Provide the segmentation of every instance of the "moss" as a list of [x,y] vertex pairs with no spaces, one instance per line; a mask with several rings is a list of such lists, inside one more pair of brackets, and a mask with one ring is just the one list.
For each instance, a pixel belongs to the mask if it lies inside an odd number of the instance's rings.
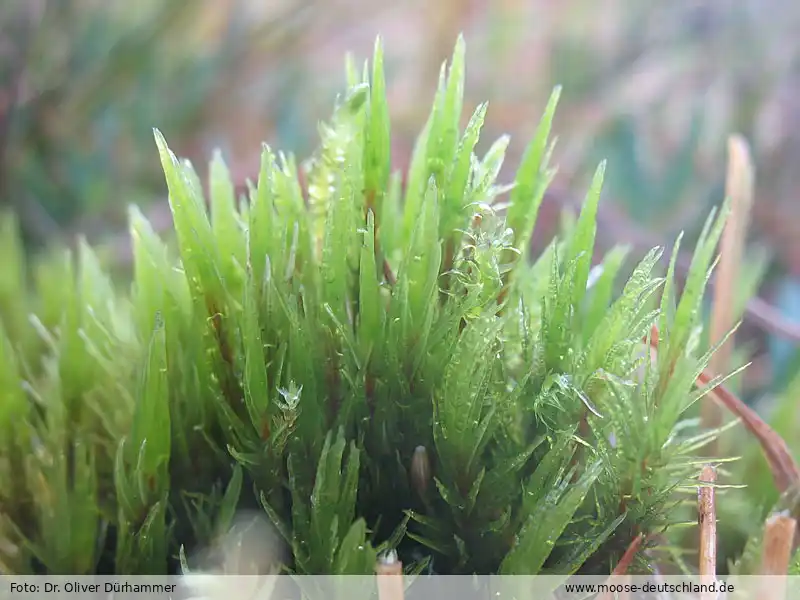
[[[652,553],[661,533],[681,519],[674,508],[700,471],[696,453],[715,432],[700,432],[683,414],[702,394],[693,384],[709,357],[698,353],[696,331],[703,291],[726,214],[709,217],[683,291],[653,272],[662,250],[655,249],[640,260],[618,295],[614,283],[623,262],[619,250],[598,261],[594,258],[595,221],[605,167],[599,166],[576,224],[534,261],[527,252],[542,196],[552,177],[550,129],[559,94],[556,89],[510,187],[496,182],[509,138],[500,138],[481,159],[474,154],[487,106],[480,106],[461,131],[465,44],[459,40],[449,69],[442,69],[438,92],[404,180],[391,170],[390,131],[380,44],[362,77],[349,69],[349,87],[321,132],[321,146],[309,163],[302,188],[294,159],[263,147],[260,173],[247,198],[237,198],[221,156],[211,162],[208,206],[192,166],[174,156],[158,131],[155,138],[167,181],[179,256],[173,256],[135,207],[129,212],[136,267],[130,291],[113,285],[88,245],[30,267],[4,270],[0,296],[2,311],[0,513],[0,568],[18,573],[165,573],[239,522],[244,510],[267,516],[285,548],[276,557],[296,573],[371,573],[379,552],[394,548],[408,569],[446,573],[608,573],[637,535],[647,534]],[[661,334],[657,361],[645,360],[646,338],[655,324]],[[641,551],[636,569],[647,568]]]

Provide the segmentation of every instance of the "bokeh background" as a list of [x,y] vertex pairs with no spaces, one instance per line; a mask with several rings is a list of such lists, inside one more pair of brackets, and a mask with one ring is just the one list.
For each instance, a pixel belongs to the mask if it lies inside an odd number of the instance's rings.
[[442,61],[448,58],[460,31],[467,39],[466,117],[480,101],[490,101],[481,152],[502,133],[513,135],[506,165],[515,166],[555,84],[564,85],[554,130],[559,140],[554,159],[561,169],[543,208],[536,241],[546,241],[557,231],[562,211],[579,206],[588,176],[601,158],[610,160],[601,217],[600,243],[629,242],[638,246],[670,245],[680,230],[696,234],[710,208],[723,200],[727,136],[738,131],[750,142],[756,166],[756,193],[740,292],[731,302],[742,304],[753,296],[770,319],[748,311],[737,338],[738,360],[754,362],[737,384],[747,401],[764,408],[775,394],[785,394],[797,370],[800,308],[800,56],[800,4],[777,0],[640,1],[632,0],[450,0],[426,1],[354,0],[140,0],[135,3],[88,0],[6,0],[0,4],[0,204],[16,213],[30,252],[86,236],[121,273],[130,261],[125,219],[128,204],[141,205],[158,230],[169,230],[169,211],[151,128],[161,128],[173,149],[192,160],[201,172],[214,149],[221,148],[239,185],[256,174],[262,141],[305,158],[316,148],[318,122],[326,118],[345,81],[345,53],[352,52],[357,63],[370,55],[377,34],[383,37],[392,117],[393,161],[402,170],[426,118]]

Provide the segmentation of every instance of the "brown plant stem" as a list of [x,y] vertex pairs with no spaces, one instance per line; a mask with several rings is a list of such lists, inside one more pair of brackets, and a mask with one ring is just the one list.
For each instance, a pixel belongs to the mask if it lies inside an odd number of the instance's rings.
[[785,580],[792,554],[797,526],[797,521],[786,513],[778,513],[769,517],[765,524],[760,575],[766,578],[760,581],[759,600],[769,600],[786,597]]
[[[628,571],[645,538],[644,534],[641,533],[634,538],[613,570],[609,580],[615,584],[624,583],[627,578]],[[612,600],[616,597],[621,597],[609,591],[599,597],[599,600]]]
[[[714,485],[716,481],[716,470],[711,465],[704,465],[700,475],[700,485],[698,489],[698,513],[699,535],[699,572],[701,579],[701,584],[710,584],[716,579],[717,546],[716,523],[716,502]],[[701,595],[701,599],[705,596]]]
[[[732,299],[735,297],[750,211],[753,200],[753,168],[747,143],[741,136],[730,136],[728,143],[729,160],[726,182],[726,195],[731,199],[731,211],[724,230],[720,246],[720,259],[716,276],[716,285],[713,291],[713,300],[710,331],[710,342],[712,346],[720,343],[735,325],[735,319]],[[732,335],[711,357],[708,368],[713,375],[723,375],[729,367],[732,345]],[[710,400],[701,404],[701,421],[706,429],[717,429],[723,422],[722,408],[718,403]],[[717,440],[713,440],[706,449],[710,456],[717,455]]]
[[770,576],[782,576],[787,575],[789,564],[791,559],[794,539],[797,529],[797,520],[785,513],[771,515],[766,521],[762,554],[761,575]]
[[645,539],[645,535],[640,533],[630,544],[620,560],[612,572],[612,575],[618,576],[626,574],[636,555]]
[[379,600],[404,600],[404,590],[402,564],[394,551],[391,551],[379,557],[376,567],[378,594]]

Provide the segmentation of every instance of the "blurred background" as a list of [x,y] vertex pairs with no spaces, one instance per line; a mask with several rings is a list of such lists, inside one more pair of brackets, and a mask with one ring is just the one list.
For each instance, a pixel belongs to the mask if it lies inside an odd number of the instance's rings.
[[4,0],[0,5],[0,206],[15,212],[30,252],[85,235],[121,273],[130,260],[125,219],[128,204],[140,204],[159,231],[170,227],[165,188],[151,131],[158,126],[177,153],[190,159],[202,173],[215,147],[221,149],[239,185],[256,176],[262,141],[305,158],[317,144],[317,123],[326,118],[345,81],[345,53],[352,52],[358,63],[371,55],[376,35],[384,39],[395,167],[405,169],[414,140],[428,114],[441,62],[448,58],[460,31],[468,43],[465,120],[479,102],[490,102],[480,153],[502,133],[513,135],[505,175],[509,179],[555,84],[564,86],[554,129],[559,139],[554,161],[561,169],[543,208],[536,240],[546,242],[558,230],[561,211],[579,206],[589,175],[601,158],[610,160],[601,217],[600,243],[629,242],[643,248],[672,243],[680,230],[691,240],[712,206],[723,201],[727,135],[738,131],[750,142],[756,166],[756,192],[740,294],[730,302],[750,305],[737,338],[740,359],[755,363],[737,384],[743,396],[756,405],[789,388],[797,371],[800,322],[800,41],[800,4],[776,0],[674,0],[664,3],[630,0],[451,0],[425,1],[285,0],[140,0],[134,3],[93,0]]

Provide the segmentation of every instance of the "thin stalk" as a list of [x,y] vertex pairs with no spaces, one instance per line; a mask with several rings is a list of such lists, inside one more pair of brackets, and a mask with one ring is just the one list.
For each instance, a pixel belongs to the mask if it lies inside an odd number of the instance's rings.
[[384,555],[380,556],[376,565],[376,569],[379,600],[403,600],[404,596],[404,590],[402,564],[393,550]]
[[[640,534],[634,538],[613,570],[608,582],[615,585],[629,582],[628,571],[645,538],[644,534]],[[603,600],[610,600],[621,597],[617,594],[608,591],[600,597]]]
[[[731,200],[731,211],[721,240],[720,257],[716,283],[714,290],[710,334],[710,344],[714,345],[722,341],[735,325],[735,316],[733,310],[733,299],[736,294],[751,207],[753,202],[754,171],[747,142],[739,135],[730,136],[728,143],[729,158],[726,185],[726,194]],[[712,356],[709,365],[709,371],[714,375],[723,375],[729,367],[733,341],[732,336]],[[722,423],[722,407],[711,398],[701,404],[701,417],[703,425],[709,429],[718,428]],[[708,448],[709,455],[715,455],[718,449],[715,441]]]
[[766,520],[765,527],[760,575],[768,577],[762,583],[762,588],[759,594],[759,599],[780,598],[785,597],[785,577],[788,573],[797,526],[797,521],[786,513],[772,515]]
[[[701,579],[701,584],[712,584],[716,577],[717,548],[716,505],[715,491],[716,471],[714,467],[707,465],[702,468],[700,479],[700,486],[698,490],[699,551],[699,571]],[[701,600],[705,600],[705,594],[701,594]]]
[[792,552],[794,538],[797,530],[797,520],[785,513],[771,515],[766,521],[762,554],[761,575],[770,576],[783,576],[787,574]]

